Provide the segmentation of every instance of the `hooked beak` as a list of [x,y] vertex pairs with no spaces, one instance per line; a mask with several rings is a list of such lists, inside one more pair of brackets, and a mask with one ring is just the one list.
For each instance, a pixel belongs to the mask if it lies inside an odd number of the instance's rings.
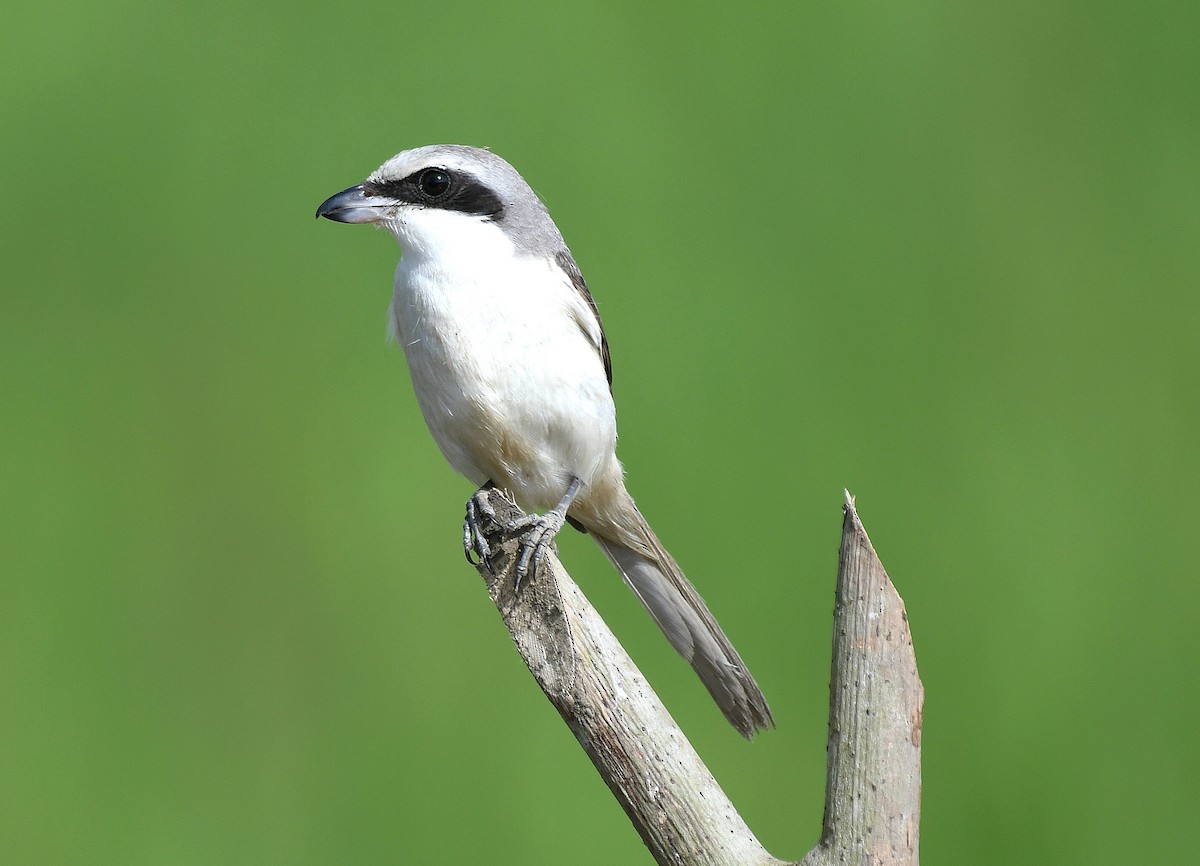
[[357,224],[378,222],[386,217],[388,209],[395,207],[397,203],[390,199],[366,195],[362,184],[335,194],[323,202],[316,211],[316,218],[324,217],[337,222]]

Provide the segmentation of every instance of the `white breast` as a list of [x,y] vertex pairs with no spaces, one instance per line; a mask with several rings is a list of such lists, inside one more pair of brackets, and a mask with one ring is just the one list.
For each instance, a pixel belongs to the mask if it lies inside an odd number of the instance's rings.
[[[615,411],[599,352],[599,323],[558,266],[549,260],[515,254],[511,243],[497,226],[453,213],[423,211],[421,238],[404,238],[402,225],[394,227],[405,253],[396,272],[391,318],[396,338],[405,351],[416,396],[431,432],[450,464],[477,485],[489,480],[514,493],[526,509],[544,509],[557,504],[573,476],[581,478],[586,486],[613,461],[616,440]],[[441,231],[429,232],[428,223],[439,220]]]

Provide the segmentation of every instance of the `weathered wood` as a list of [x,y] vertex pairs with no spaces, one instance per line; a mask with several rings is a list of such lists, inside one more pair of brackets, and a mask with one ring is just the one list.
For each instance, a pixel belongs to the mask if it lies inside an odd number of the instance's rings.
[[[757,840],[620,644],[552,553],[537,574],[513,591],[519,533],[508,536],[496,525],[484,528],[494,555],[478,568],[524,661],[553,705],[557,708],[632,821],[657,863],[677,866],[783,866]],[[920,719],[922,695],[902,602],[881,567],[847,493],[836,598],[826,810],[821,840],[801,864],[916,864],[920,781]],[[501,492],[486,492],[499,520],[509,520],[521,514]]]
[[[693,866],[748,866],[752,864],[780,864],[759,843],[621,645],[551,552],[534,579],[526,579],[514,595],[515,554],[518,538],[489,533],[493,572],[481,564],[479,569],[519,651],[548,698],[567,723],[659,863]],[[511,519],[521,512],[497,491],[490,491],[491,502],[499,519]]]
[[882,866],[917,866],[921,785],[920,762],[923,697],[905,607],[875,552],[856,511],[852,497],[846,492],[835,604],[825,813],[821,841],[801,862],[806,866],[830,864],[868,864]]

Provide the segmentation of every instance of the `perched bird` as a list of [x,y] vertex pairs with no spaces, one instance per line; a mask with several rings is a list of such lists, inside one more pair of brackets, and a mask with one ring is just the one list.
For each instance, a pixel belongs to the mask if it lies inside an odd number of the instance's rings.
[[[335,194],[319,206],[317,216],[344,223],[372,223],[387,229],[402,247],[389,314],[391,331],[404,350],[416,396],[429,429],[449,464],[476,485],[509,491],[524,510],[545,513],[527,518],[519,572],[536,571],[540,559],[566,520],[594,537],[677,651],[689,661],[729,721],[746,737],[775,723],[761,690],[691,583],[645,521],[625,487],[622,467],[615,454],[617,437],[610,354],[595,303],[560,232],[541,200],[509,162],[483,148],[438,144],[407,150],[388,160],[361,184]],[[477,494],[468,506],[466,544],[486,559],[488,550],[477,525],[485,501]]]

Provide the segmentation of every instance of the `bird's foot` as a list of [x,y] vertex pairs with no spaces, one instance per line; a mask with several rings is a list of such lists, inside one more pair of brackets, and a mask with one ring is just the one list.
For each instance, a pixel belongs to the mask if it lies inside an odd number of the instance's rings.
[[486,495],[495,487],[490,482],[479,489],[467,502],[463,531],[463,539],[464,553],[468,562],[476,567],[481,563],[492,573],[491,557],[492,551],[485,534],[484,526],[490,524],[508,528],[498,518]]
[[581,486],[581,480],[577,477],[572,479],[565,494],[558,504],[543,515],[524,516],[528,529],[521,543],[516,572],[515,584],[518,590],[523,579],[528,575],[532,579],[536,576],[543,560],[552,547],[555,538],[566,522],[568,510]]
[[541,564],[566,520],[567,511],[580,485],[579,479],[573,479],[566,493],[557,506],[542,515],[522,515],[514,519],[501,519],[496,513],[487,495],[494,485],[488,484],[478,490],[467,503],[463,542],[466,559],[473,565],[483,564],[492,573],[491,557],[492,552],[484,530],[485,526],[495,526],[507,534],[524,532],[518,551],[518,559],[515,572],[515,589],[519,589],[526,577],[535,578]]
[[555,508],[543,515],[530,516],[527,530],[520,544],[518,561],[516,568],[515,585],[517,590],[526,577],[535,578],[547,553],[553,548],[554,539],[565,523],[565,512],[560,512]]
[[491,561],[493,551],[487,539],[487,529],[497,529],[506,534],[516,533],[532,525],[539,519],[537,515],[523,515],[514,519],[504,519],[497,514],[490,501],[488,494],[496,488],[490,481],[479,489],[467,502],[463,531],[464,554],[471,565],[476,567],[481,563],[488,569],[489,573],[494,573]]

